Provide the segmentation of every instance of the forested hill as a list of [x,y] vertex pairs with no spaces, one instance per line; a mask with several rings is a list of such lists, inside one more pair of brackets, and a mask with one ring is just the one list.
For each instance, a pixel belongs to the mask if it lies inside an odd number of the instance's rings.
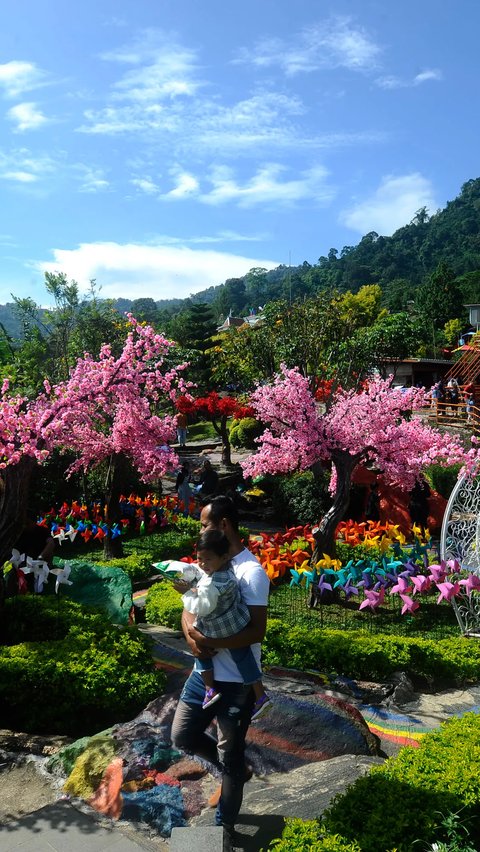
[[[282,266],[268,272],[256,268],[241,278],[235,278],[193,295],[192,302],[211,304],[217,317],[225,316],[231,311],[236,315],[243,315],[269,301],[282,298],[290,301],[328,289],[357,292],[364,284],[381,284],[385,303],[393,312],[405,309],[407,302],[415,298],[416,289],[442,264],[449,266],[460,286],[465,302],[480,302],[480,177],[469,181],[463,186],[460,195],[439,211],[430,216],[425,208],[418,210],[412,221],[387,238],[372,231],[365,235],[356,246],[344,246],[341,250],[333,248],[314,265],[305,261],[302,265],[290,268]],[[131,311],[141,318],[158,323],[161,317],[166,320],[186,308],[189,300],[156,300],[153,292],[150,297],[131,300],[120,298],[114,301],[118,312]],[[0,322],[11,337],[21,337],[21,326],[12,303],[0,306]]]
[[[443,209],[430,216],[425,208],[418,211],[412,221],[387,238],[373,231],[365,235],[356,246],[345,246],[340,250],[333,248],[314,265],[307,264],[289,269],[280,267],[264,275],[263,288],[248,275],[237,283],[236,279],[216,289],[216,302],[220,303],[224,311],[237,305],[229,304],[228,295],[235,296],[245,290],[245,309],[258,296],[262,303],[278,297],[294,299],[326,289],[357,292],[364,284],[381,284],[385,303],[392,311],[404,310],[408,301],[415,298],[416,289],[442,264],[450,267],[458,281],[466,301],[480,301],[480,178],[465,183],[460,194]],[[198,300],[212,301],[212,289],[196,296]],[[251,292],[252,284],[257,286],[257,294]]]

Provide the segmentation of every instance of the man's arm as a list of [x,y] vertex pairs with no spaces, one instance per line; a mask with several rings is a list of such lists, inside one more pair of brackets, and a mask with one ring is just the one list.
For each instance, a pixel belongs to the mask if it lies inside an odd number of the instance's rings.
[[249,606],[250,621],[246,627],[241,631],[229,637],[219,638],[206,637],[193,627],[194,617],[188,624],[186,638],[188,643],[193,642],[202,653],[205,647],[214,648],[226,648],[231,649],[243,647],[263,641],[265,635],[267,618],[267,606]]
[[[191,613],[184,609],[182,615],[181,623],[183,632],[191,653],[196,657],[212,657],[216,653],[211,644],[212,640],[204,636],[192,626],[196,617]],[[191,631],[206,641],[207,645],[201,645],[191,636],[190,631]]]

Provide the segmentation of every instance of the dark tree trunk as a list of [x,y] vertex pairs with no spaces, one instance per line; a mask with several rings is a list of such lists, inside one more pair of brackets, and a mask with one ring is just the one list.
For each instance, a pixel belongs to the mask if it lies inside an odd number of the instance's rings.
[[220,433],[222,441],[222,452],[221,459],[223,464],[229,467],[231,466],[231,447],[229,439],[229,433],[227,425],[227,415],[222,415],[220,423]]
[[[23,456],[17,465],[9,466],[5,469],[0,480],[0,567],[11,557],[12,550],[25,525],[31,479],[32,473],[37,463],[33,457]],[[0,621],[3,617],[2,613],[5,594],[5,584],[2,570],[0,568]]]
[[[119,498],[125,486],[126,461],[123,455],[119,454],[115,454],[111,456],[106,483],[106,522],[110,528],[115,524],[120,524],[120,515]],[[121,537],[112,538],[111,535],[106,535],[104,539],[104,557],[106,560],[123,557],[124,555]]]
[[5,468],[0,482],[0,565],[10,558],[12,549],[15,544],[25,525],[31,479],[33,471],[37,463],[35,459],[29,456],[23,456],[18,464]]
[[335,530],[338,524],[343,518],[348,506],[350,498],[351,480],[353,471],[361,459],[363,454],[350,455],[347,451],[337,450],[332,453],[332,461],[335,467],[337,476],[336,489],[333,504],[321,520],[317,529],[314,534],[315,545],[312,557],[312,564],[315,565],[322,557],[324,553],[333,558],[336,552]]
[[229,439],[229,433],[227,425],[227,415],[222,415],[218,424],[215,419],[211,421],[217,433],[220,437],[222,442],[222,447],[221,460],[224,465],[230,467],[232,466],[231,459],[231,447]]

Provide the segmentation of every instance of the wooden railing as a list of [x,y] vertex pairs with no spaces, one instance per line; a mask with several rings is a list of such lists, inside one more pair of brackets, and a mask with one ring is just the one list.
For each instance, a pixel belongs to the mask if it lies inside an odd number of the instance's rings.
[[424,410],[429,420],[434,420],[437,424],[442,425],[463,426],[472,430],[472,432],[480,432],[480,408],[474,405],[472,411],[467,415],[466,403],[462,402],[458,403],[434,401],[429,410]]

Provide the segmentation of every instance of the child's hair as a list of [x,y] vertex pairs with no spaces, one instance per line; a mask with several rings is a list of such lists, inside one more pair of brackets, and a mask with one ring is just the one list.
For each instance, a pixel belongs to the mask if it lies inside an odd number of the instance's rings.
[[197,551],[207,550],[212,552],[219,556],[223,556],[228,553],[230,546],[229,541],[222,531],[218,530],[208,530],[201,534],[197,542]]

